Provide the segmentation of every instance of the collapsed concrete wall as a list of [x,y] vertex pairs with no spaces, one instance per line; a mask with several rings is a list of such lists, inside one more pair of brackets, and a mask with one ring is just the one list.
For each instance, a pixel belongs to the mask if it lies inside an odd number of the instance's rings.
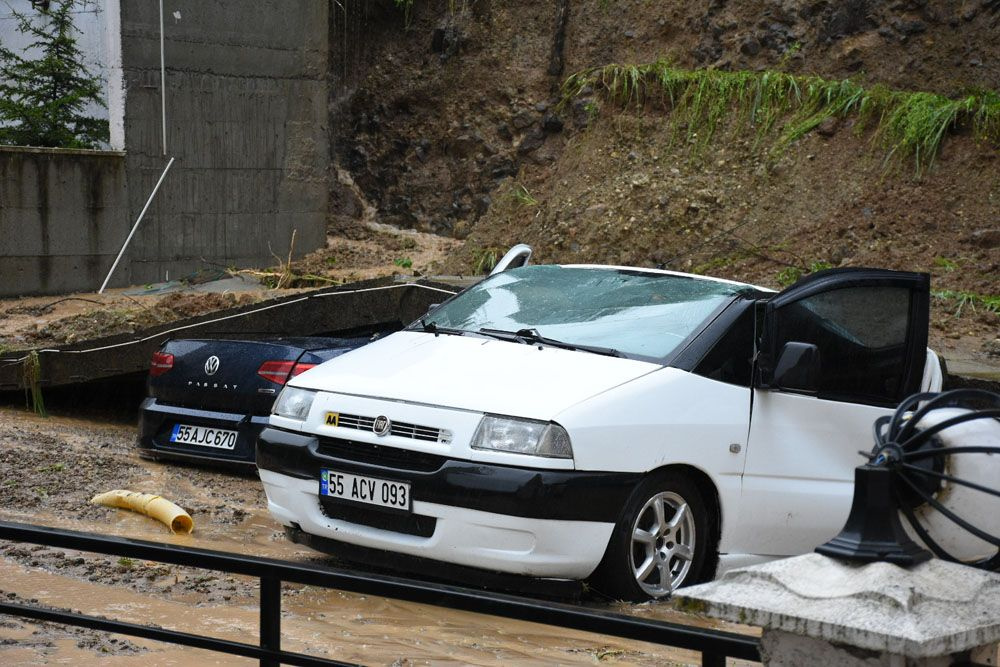
[[[158,2],[121,3],[119,14],[117,1],[106,2],[108,27],[119,28],[121,71],[124,82],[124,153],[4,149],[0,169],[0,296],[97,289],[170,158],[177,158],[111,281],[111,287],[177,278],[204,267],[268,266],[287,254],[294,229],[296,257],[324,244],[328,194],[329,146],[327,127],[328,0],[260,0],[256,2],[171,0],[164,1],[165,96],[161,95],[160,22]],[[84,184],[100,181],[100,211],[92,225]],[[49,193],[40,199],[22,197],[22,193]]]

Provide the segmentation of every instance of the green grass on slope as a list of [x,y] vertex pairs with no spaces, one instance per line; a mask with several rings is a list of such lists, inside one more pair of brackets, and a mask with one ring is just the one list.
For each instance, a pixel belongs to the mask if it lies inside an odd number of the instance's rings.
[[895,90],[879,85],[864,87],[850,80],[832,81],[815,76],[799,76],[776,71],[683,70],[661,61],[640,65],[613,64],[576,73],[564,82],[563,99],[564,103],[591,90],[601,92],[613,102],[624,107],[641,107],[648,102],[661,102],[671,109],[673,131],[683,131],[696,146],[703,148],[723,122],[735,122],[755,130],[757,140],[777,131],[776,149],[781,149],[819,126],[827,119],[854,117],[858,131],[871,128],[877,141],[887,150],[886,157],[913,160],[918,175],[932,163],[948,130],[960,126],[969,127],[979,140],[1000,143],[1000,95],[992,91],[977,91],[956,99],[933,93]]

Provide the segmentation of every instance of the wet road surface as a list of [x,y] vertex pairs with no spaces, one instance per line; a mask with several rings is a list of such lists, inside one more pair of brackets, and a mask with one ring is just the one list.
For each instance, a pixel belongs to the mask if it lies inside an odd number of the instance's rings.
[[[280,526],[267,515],[263,491],[255,476],[144,461],[134,453],[134,427],[62,417],[39,418],[11,407],[0,407],[0,519],[297,561],[337,565],[331,558],[286,541]],[[287,584],[283,589],[282,646],[287,649],[350,662],[377,665],[624,664],[635,665],[699,664],[696,653],[547,626],[350,593]],[[257,580],[209,571],[0,541],[0,595],[12,601],[36,603],[239,641],[257,642]],[[255,665],[246,659],[47,623],[35,623],[0,615],[0,664],[146,665]],[[161,494],[191,512],[196,528],[191,536],[172,535],[160,523],[131,512],[89,505],[90,496],[116,487]],[[734,630],[738,628],[682,614],[664,604],[602,605],[589,600],[588,605],[654,618]]]

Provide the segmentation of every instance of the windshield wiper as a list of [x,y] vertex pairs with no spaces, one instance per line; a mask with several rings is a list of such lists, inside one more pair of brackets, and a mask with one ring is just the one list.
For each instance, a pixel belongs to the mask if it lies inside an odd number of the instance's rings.
[[424,332],[431,333],[435,335],[444,334],[461,336],[468,332],[461,329],[443,327],[439,327],[434,321],[429,322],[421,318],[420,323]]
[[561,341],[543,336],[535,328],[526,328],[513,332],[499,329],[481,328],[477,332],[505,340],[530,344],[539,344],[571,350],[579,350],[609,356],[625,358],[623,353],[613,348],[580,344]]

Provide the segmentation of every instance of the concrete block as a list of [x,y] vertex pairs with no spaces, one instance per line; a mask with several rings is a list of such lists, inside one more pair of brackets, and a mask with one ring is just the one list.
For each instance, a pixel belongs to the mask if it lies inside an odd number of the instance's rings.
[[[69,256],[0,256],[0,296],[17,296],[35,294],[61,294],[79,291],[91,291],[99,288],[107,271],[114,259],[114,255],[95,255],[78,254]],[[119,279],[128,281],[128,271],[123,271]]]
[[[172,274],[208,263],[267,266],[276,263],[271,252],[285,253],[292,226],[286,225],[287,215],[295,215],[300,226],[296,246],[300,253],[324,244],[329,156],[327,127],[328,3],[324,0],[263,0],[258,3],[223,0],[211,3],[179,0],[168,6],[165,29],[167,152],[177,160],[154,201],[128,255],[136,279],[161,279],[168,265]],[[126,3],[122,16],[123,65],[127,91],[125,130],[128,153],[128,214],[136,218],[163,169],[159,59],[159,19],[155,3]]]
[[856,564],[843,562],[814,553],[732,571],[713,582],[680,590],[680,605],[719,618],[837,644],[913,658],[927,658],[958,653],[1000,642],[1000,574],[934,559],[908,569],[886,563]]
[[308,213],[325,212],[326,190],[326,181],[298,181],[285,179],[280,183],[278,206],[280,212],[284,214],[293,213]]
[[[260,0],[250,3],[240,0],[218,0],[208,3],[197,0],[175,0],[166,8],[164,26],[165,39],[180,42],[212,42],[236,47],[246,44],[254,44],[274,48],[320,50],[325,48],[326,36],[315,34],[313,27],[321,25],[326,27],[328,3],[323,0]],[[158,35],[159,14],[156,3],[127,3],[123,8],[122,31],[127,36]],[[143,54],[135,54],[137,63],[150,64],[140,58]]]
[[52,149],[9,148],[0,152],[4,175],[0,186],[0,259],[3,263],[5,285],[0,288],[3,294],[55,293],[61,290],[89,289],[105,255],[118,251],[118,232],[125,224],[124,198],[125,194],[124,157],[117,153]]

